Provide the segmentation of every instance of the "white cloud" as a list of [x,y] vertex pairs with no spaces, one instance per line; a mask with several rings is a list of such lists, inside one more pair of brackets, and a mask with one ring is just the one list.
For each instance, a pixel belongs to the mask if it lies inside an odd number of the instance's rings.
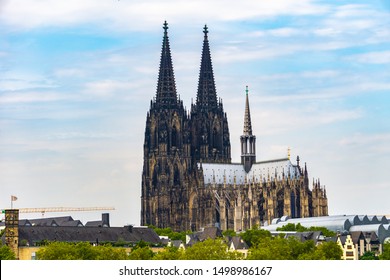
[[371,37],[374,33],[383,28],[383,22],[389,17],[388,13],[376,10],[370,5],[345,5],[333,7],[334,9],[317,28],[312,31],[318,36],[335,37],[341,37],[350,36],[354,34],[358,35],[362,35],[363,31],[367,33],[367,37]]
[[306,32],[302,30],[297,28],[284,27],[286,28],[281,28],[273,29],[269,30],[268,33],[273,36],[280,37],[289,37],[299,35]]
[[44,92],[40,91],[34,92],[29,91],[31,92],[22,92],[24,93],[16,92],[9,92],[1,95],[0,98],[0,104],[13,103],[22,103],[43,102],[49,102],[60,101],[69,100],[71,97],[65,95],[60,93],[54,92]]
[[3,8],[2,20],[5,24],[18,28],[28,29],[46,26],[69,26],[77,24],[96,23],[108,28],[131,30],[135,28],[143,30],[153,28],[165,19],[175,22],[206,22],[218,20],[226,21],[253,18],[273,17],[279,15],[299,15],[320,14],[326,12],[328,8],[324,5],[316,4],[309,0],[296,1],[292,0],[257,1],[246,0],[240,1],[225,1],[221,0],[213,1],[191,1],[168,0],[163,2],[155,0],[151,1],[100,1],[86,0],[80,1],[76,0],[60,1],[51,0],[29,1],[27,5],[24,0],[13,0],[6,3]]
[[91,82],[85,84],[83,91],[84,94],[97,97],[106,98],[111,97],[117,94],[124,92],[124,91],[129,93],[134,89],[142,87],[142,84],[139,84],[139,81],[129,82],[129,81],[107,80],[99,80]]
[[390,62],[390,51],[380,51],[376,52],[370,52],[357,55],[348,56],[347,59],[349,60],[356,61],[360,63],[375,64],[389,64]]
[[21,73],[10,71],[5,71],[0,79],[0,91],[13,91],[33,89],[38,88],[43,89],[54,88],[58,85],[53,81],[42,75],[31,73]]
[[86,72],[84,69],[76,68],[64,68],[60,69],[54,70],[54,76],[55,76],[60,79],[69,78],[74,78],[72,77],[81,78],[85,78],[87,73]]
[[349,136],[348,138],[344,138],[339,141],[339,144],[342,146],[376,146],[382,143],[384,143],[388,144],[390,141],[390,133],[370,134],[363,134],[360,133]]

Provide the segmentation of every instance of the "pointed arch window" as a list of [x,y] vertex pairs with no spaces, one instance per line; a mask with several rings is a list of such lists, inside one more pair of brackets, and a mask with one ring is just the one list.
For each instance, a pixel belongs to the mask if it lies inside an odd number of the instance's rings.
[[218,148],[218,131],[216,127],[214,127],[213,132],[213,139],[212,137],[213,141],[213,148]]
[[175,187],[176,185],[180,185],[180,173],[179,169],[177,165],[175,165],[174,172],[174,183]]
[[172,147],[177,147],[178,145],[177,133],[177,129],[175,125],[174,125],[172,129],[171,137],[172,141],[171,139],[172,143]]

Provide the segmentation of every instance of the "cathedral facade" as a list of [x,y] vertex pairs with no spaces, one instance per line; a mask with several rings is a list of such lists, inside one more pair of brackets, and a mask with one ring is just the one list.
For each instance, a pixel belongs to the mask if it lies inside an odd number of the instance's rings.
[[165,21],[156,96],[151,100],[146,119],[142,181],[141,204],[141,225],[153,225],[161,228],[170,227],[177,231],[190,230],[194,231],[207,226],[217,226],[223,230],[230,229],[238,231],[248,229],[255,225],[262,225],[282,216],[303,217],[323,216],[328,215],[326,191],[320,184],[319,180],[313,182],[312,190],[309,186],[309,178],[306,164],[301,167],[299,157],[294,165],[289,157],[266,161],[256,161],[256,137],[252,133],[248,88],[246,92],[243,133],[240,138],[241,148],[241,163],[231,163],[230,138],[227,115],[224,111],[222,101],[217,97],[209,43],[207,26],[205,26],[197,95],[189,113],[184,109],[183,102],[178,97],[176,87],[168,34],[168,26]]

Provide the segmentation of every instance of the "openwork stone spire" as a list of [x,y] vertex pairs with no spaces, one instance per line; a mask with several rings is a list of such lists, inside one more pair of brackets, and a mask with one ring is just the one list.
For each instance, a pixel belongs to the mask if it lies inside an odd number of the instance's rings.
[[164,32],[162,48],[158,81],[156,98],[156,102],[161,105],[172,105],[177,103],[177,95],[175,81],[170,48],[168,34],[167,29],[168,31],[168,25],[166,21],[165,21],[163,26]]
[[246,86],[246,103],[245,107],[244,124],[243,135],[252,135],[252,129],[251,120],[249,104],[248,91],[248,86]]
[[197,97],[196,102],[198,106],[202,109],[213,109],[218,107],[217,99],[216,90],[213,71],[209,43],[208,38],[208,29],[206,24],[204,30],[204,39],[202,52],[201,63],[199,78]]
[[241,146],[241,162],[244,166],[244,170],[248,173],[251,169],[252,165],[256,162],[256,137],[252,133],[252,129],[250,113],[249,104],[248,90],[248,86],[246,86],[246,102],[245,106],[244,125],[243,134],[240,138]]

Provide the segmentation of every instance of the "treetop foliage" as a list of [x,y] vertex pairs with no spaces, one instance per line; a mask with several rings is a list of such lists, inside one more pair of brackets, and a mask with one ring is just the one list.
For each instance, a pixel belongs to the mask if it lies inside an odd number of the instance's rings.
[[0,242],[0,260],[15,260],[16,257],[15,256],[14,252],[7,246],[2,244],[1,239]]
[[159,236],[169,236],[167,237],[171,240],[181,240],[184,242],[185,242],[187,233],[188,234],[190,234],[193,232],[189,231],[177,232],[173,231],[170,227],[164,228],[158,228],[152,225],[149,225],[148,227],[153,229]]
[[390,242],[386,242],[383,246],[383,251],[381,255],[379,255],[379,259],[382,260],[390,260]]
[[37,259],[44,260],[123,260],[128,259],[127,253],[124,248],[115,248],[108,244],[106,245],[94,246],[87,242],[72,243],[64,242],[51,242],[46,246],[37,251]]
[[[94,259],[99,260],[124,260],[126,259],[137,260],[231,260],[244,259],[244,255],[236,251],[230,251],[226,242],[226,238],[222,239],[208,239],[202,242],[195,243],[191,246],[184,249],[168,246],[164,248],[156,249],[151,249],[148,243],[141,241],[132,248],[131,252],[127,251],[123,248],[113,247],[109,244],[94,246],[86,242],[75,243],[59,242],[50,242],[40,249],[37,253],[37,259],[56,260],[90,260]],[[340,260],[343,253],[341,248],[336,242],[328,241],[316,245],[313,240],[308,240],[303,242],[292,236],[287,238],[283,235],[276,236],[272,236],[270,232],[255,226],[251,229],[238,235],[250,246],[248,253],[247,259],[254,260]],[[286,226],[278,229],[284,231],[296,231],[300,232],[305,231],[321,230],[325,234],[326,231],[321,228],[311,228],[307,229],[299,224],[287,224]],[[13,252],[6,246],[0,247],[0,259],[10,259],[14,258]],[[383,252],[378,258],[386,261],[390,259],[390,243],[383,244]],[[171,228],[159,229],[155,228],[157,233],[163,235],[174,236]],[[360,259],[379,259],[371,252],[366,252]],[[224,236],[233,236],[237,233],[233,231],[224,231]],[[178,233],[184,235],[184,240],[186,232]]]
[[300,232],[317,231],[321,231],[325,237],[332,237],[336,236],[336,233],[327,229],[326,227],[317,227],[313,226],[308,228],[303,226],[299,223],[295,224],[291,223],[289,223],[285,225],[276,229],[278,231],[293,231]]

